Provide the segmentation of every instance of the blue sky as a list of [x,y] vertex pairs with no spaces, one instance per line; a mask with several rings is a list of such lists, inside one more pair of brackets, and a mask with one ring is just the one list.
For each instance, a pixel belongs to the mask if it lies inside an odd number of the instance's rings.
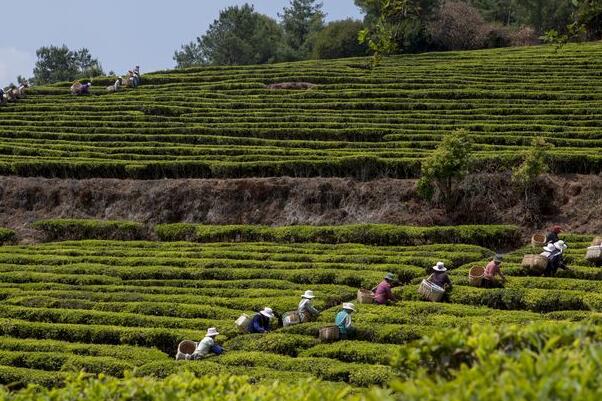
[[[106,0],[102,1],[76,0],[0,0],[0,19],[3,23],[0,38],[0,85],[6,85],[18,75],[31,76],[35,59],[35,50],[44,45],[66,45],[73,49],[87,47],[102,63],[105,71],[113,70],[119,73],[126,72],[131,66],[139,64],[144,72],[174,67],[173,54],[183,43],[187,43],[204,33],[211,22],[216,19],[220,10],[231,5],[240,5],[247,2],[255,5],[256,10],[275,17],[290,0],[154,0],[140,1]],[[322,0],[328,20],[362,17],[352,0]]]

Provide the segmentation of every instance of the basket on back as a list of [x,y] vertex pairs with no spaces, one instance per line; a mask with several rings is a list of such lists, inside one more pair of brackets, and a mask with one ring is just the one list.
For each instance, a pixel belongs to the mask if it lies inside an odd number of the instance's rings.
[[602,262],[602,246],[598,245],[599,246],[594,246],[588,247],[585,258],[588,262],[596,264],[601,264]]
[[339,340],[340,336],[340,332],[338,327],[334,325],[332,326],[328,326],[324,327],[319,330],[319,340],[322,342],[333,342]]
[[546,235],[544,234],[536,233],[538,234],[534,234],[531,239],[531,245],[534,247],[540,246],[544,246],[546,243]]
[[186,340],[179,342],[177,353],[176,356],[176,360],[182,360],[186,359],[186,355],[190,355],[194,353],[197,347],[197,343],[192,341]]
[[372,292],[369,290],[363,289],[359,289],[357,293],[357,299],[358,303],[363,304],[371,304],[374,302],[374,298]]
[[284,328],[285,327],[301,323],[301,317],[298,311],[292,311],[284,314],[282,319]]
[[445,293],[445,290],[437,285],[425,279],[423,279],[417,291],[427,300],[434,302],[439,302],[443,297]]
[[482,283],[482,279],[484,278],[484,274],[485,270],[483,267],[479,266],[475,266],[470,269],[468,276],[469,280],[469,284],[472,286],[480,287]]
[[235,324],[242,333],[246,333],[248,332],[248,328],[251,321],[251,318],[246,314],[242,314],[235,322]]
[[532,273],[538,274],[542,274],[545,270],[548,264],[548,260],[545,256],[539,255],[524,255],[521,265],[522,267]]

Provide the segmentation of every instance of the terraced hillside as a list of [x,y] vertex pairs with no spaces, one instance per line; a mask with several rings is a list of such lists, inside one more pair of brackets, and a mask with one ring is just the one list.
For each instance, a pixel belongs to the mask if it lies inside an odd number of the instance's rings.
[[[583,258],[590,236],[567,236],[572,270],[553,278],[536,280],[525,276],[518,267],[523,253],[532,251],[527,247],[507,257],[506,271],[511,277],[505,289],[488,290],[469,287],[465,277],[470,266],[483,263],[493,252],[475,245],[372,246],[356,244],[279,243],[255,242],[225,243],[77,241],[24,246],[0,247],[0,383],[35,382],[50,385],[61,381],[67,371],[83,369],[93,373],[103,372],[120,377],[125,370],[135,370],[136,374],[162,377],[185,368],[200,375],[224,372],[249,375],[256,379],[296,380],[310,376],[362,386],[387,383],[394,375],[388,359],[400,350],[412,351],[413,341],[446,328],[469,327],[474,324],[547,323],[569,320],[600,319],[602,271],[586,264]],[[319,328],[331,322],[341,302],[354,299],[358,287],[373,287],[388,270],[397,273],[405,285],[395,291],[404,300],[395,306],[360,305],[354,320],[359,331],[353,340],[322,345],[315,339]],[[295,308],[303,290],[314,289],[318,307],[324,311],[318,321],[276,330],[268,335],[240,335],[233,324],[235,317],[271,305],[279,314]],[[177,362],[172,359],[177,344],[182,338],[199,340],[208,326],[217,326],[222,334],[220,338],[229,351],[222,357],[192,362]],[[438,259],[453,268],[452,279],[456,282],[449,303],[432,304],[418,299],[416,285]]]
[[[111,83],[109,79],[97,79],[90,97],[71,97],[67,85],[33,88],[25,101],[0,108],[0,173],[6,175],[76,177],[131,177],[138,178],[179,177],[343,176],[369,178],[377,176],[416,177],[421,159],[430,153],[444,135],[459,127],[470,130],[481,165],[513,165],[534,136],[542,136],[556,146],[552,152],[554,172],[599,173],[602,169],[602,43],[568,45],[556,54],[551,47],[539,47],[405,56],[387,59],[375,72],[363,68],[368,60],[356,59],[238,67],[211,67],[144,74],[141,88],[109,95],[102,87]],[[268,90],[266,84],[287,81],[306,81],[319,85],[307,91]]]

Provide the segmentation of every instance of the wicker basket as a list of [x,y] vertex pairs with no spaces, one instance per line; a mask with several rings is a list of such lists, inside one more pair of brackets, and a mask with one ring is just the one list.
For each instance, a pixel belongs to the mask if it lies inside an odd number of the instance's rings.
[[484,274],[485,270],[483,267],[479,266],[475,266],[470,269],[468,276],[469,279],[469,283],[471,286],[480,287],[482,283],[482,279],[484,278]]
[[246,333],[248,332],[248,328],[251,321],[251,318],[246,314],[242,314],[235,322],[235,324],[242,333]]
[[597,236],[593,239],[592,244],[592,246],[598,246],[602,245],[602,236]]
[[585,259],[589,262],[597,264],[602,263],[602,246],[590,246],[592,247],[588,247]]
[[531,239],[531,245],[534,247],[540,246],[544,246],[546,243],[546,235],[537,233],[539,234],[534,234]]
[[331,342],[339,340],[340,336],[340,332],[338,327],[336,326],[328,326],[321,328],[319,331],[319,338],[321,342]]
[[544,272],[546,268],[548,263],[548,259],[544,256],[540,255],[525,255],[523,259],[521,264],[523,268],[533,273],[540,274]]
[[176,360],[182,360],[186,359],[186,355],[190,355],[194,353],[197,347],[198,343],[192,341],[186,340],[183,341],[179,343],[177,352],[176,356]]
[[359,304],[371,304],[374,302],[374,298],[372,292],[369,290],[363,289],[359,289],[357,293],[357,300]]
[[445,290],[437,285],[432,283],[425,279],[421,283],[418,289],[419,293],[424,296],[425,299],[434,302],[439,302],[443,297],[445,293]]
[[282,319],[284,328],[285,327],[301,323],[301,317],[298,311],[292,311],[284,314]]

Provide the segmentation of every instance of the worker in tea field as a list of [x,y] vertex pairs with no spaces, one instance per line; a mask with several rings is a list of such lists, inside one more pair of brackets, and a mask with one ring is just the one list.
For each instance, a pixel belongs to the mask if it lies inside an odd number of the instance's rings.
[[133,75],[135,82],[135,87],[139,86],[140,84],[141,77],[140,76],[140,67],[138,66],[136,66],[133,71]]
[[113,85],[107,87],[107,91],[110,92],[115,92],[119,91],[122,83],[122,77],[119,77],[114,83]]
[[270,331],[270,321],[275,317],[274,313],[272,309],[266,306],[263,310],[256,314],[254,316],[249,324],[248,333],[266,333]]
[[339,328],[339,332],[342,339],[346,339],[353,334],[354,330],[352,326],[352,314],[356,311],[355,306],[351,303],[344,303],[340,312],[336,315],[335,320],[335,325]]
[[306,322],[313,321],[319,316],[320,312],[312,305],[312,301],[315,297],[313,291],[308,290],[300,297],[302,298],[298,306],[298,311],[300,318],[301,322]]
[[559,241],[559,235],[562,231],[561,226],[558,225],[554,225],[546,235],[546,244],[555,243]]
[[199,342],[195,351],[192,355],[187,355],[185,359],[197,360],[205,358],[212,354],[219,355],[223,354],[224,350],[222,347],[216,344],[215,339],[219,334],[216,328],[209,328],[203,340]]
[[0,104],[3,104],[7,102],[7,99],[3,88],[0,88]]
[[436,262],[438,263],[432,267],[433,272],[429,279],[430,282],[446,290],[450,289],[452,287],[452,283],[447,272],[447,268],[445,267],[443,262]]
[[371,291],[374,293],[374,303],[381,305],[385,305],[391,303],[396,302],[396,299],[392,292],[393,286],[400,282],[394,277],[396,276],[392,273],[387,273],[384,278],[382,282],[376,287]]
[[554,243],[548,243],[543,249],[545,251],[540,254],[548,259],[548,263],[544,272],[544,276],[554,276],[559,268],[566,270],[569,268],[565,265],[564,258],[564,251],[568,248],[564,241],[561,240]]
[[502,282],[506,282],[507,280],[501,270],[501,266],[502,260],[501,256],[496,255],[493,260],[489,262],[485,268],[481,286],[485,288],[495,288],[501,286],[499,282],[496,278],[498,276],[501,278]]

